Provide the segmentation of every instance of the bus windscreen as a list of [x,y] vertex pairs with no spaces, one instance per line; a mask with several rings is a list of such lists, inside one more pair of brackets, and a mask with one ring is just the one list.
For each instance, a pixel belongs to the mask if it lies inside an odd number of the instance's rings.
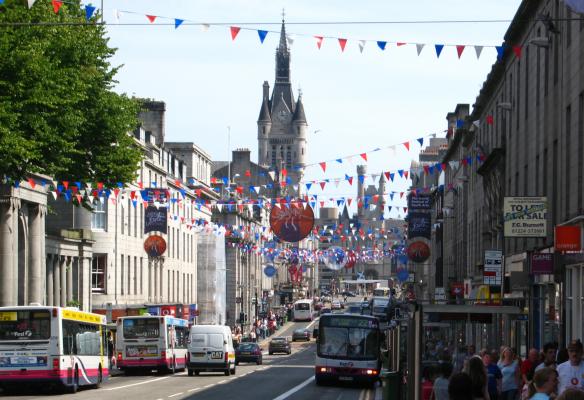
[[51,316],[48,310],[17,310],[13,311],[0,311],[0,341],[29,340],[48,340],[50,337],[50,326]]
[[123,334],[125,339],[139,339],[158,338],[160,335],[160,320],[157,318],[138,318],[134,319],[123,319]]
[[379,354],[379,332],[377,328],[365,328],[330,326],[324,326],[319,333],[319,355],[324,357],[361,360],[371,359],[377,359]]

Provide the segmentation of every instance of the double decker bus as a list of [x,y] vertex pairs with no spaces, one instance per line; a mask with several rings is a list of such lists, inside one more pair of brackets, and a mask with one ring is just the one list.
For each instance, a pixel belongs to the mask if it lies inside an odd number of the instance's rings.
[[304,299],[298,300],[294,303],[293,313],[293,317],[294,321],[312,321],[314,312],[313,301],[310,299]]
[[360,383],[374,384],[378,378],[381,366],[380,350],[381,334],[379,327],[379,322],[377,318],[370,316],[350,314],[325,314],[320,317],[317,344],[317,352],[315,364],[315,380],[318,386],[326,381],[344,381]]
[[80,386],[91,385],[97,387],[108,377],[109,367],[106,342],[106,316],[80,311],[75,308],[68,308],[37,306],[16,306],[14,307],[0,307],[0,385],[6,389],[19,388],[34,384],[52,385],[64,387],[68,392],[76,392]]
[[187,320],[166,316],[157,316],[145,315],[121,317],[117,319],[116,342],[116,366],[127,373],[132,370],[145,369],[154,369],[168,371],[173,373],[177,370],[186,368],[188,350],[189,324]]

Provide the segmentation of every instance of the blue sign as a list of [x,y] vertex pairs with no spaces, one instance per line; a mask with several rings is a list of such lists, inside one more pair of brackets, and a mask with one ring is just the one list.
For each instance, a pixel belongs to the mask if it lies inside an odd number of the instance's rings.
[[401,264],[406,264],[408,263],[408,259],[407,255],[403,254],[399,256],[398,259]]
[[271,278],[272,277],[277,273],[276,268],[272,265],[267,265],[264,269],[264,273],[267,277]]
[[398,279],[400,282],[404,282],[408,280],[409,276],[409,272],[404,268],[397,270],[397,275]]
[[152,307],[148,307],[148,313],[151,315],[155,316],[160,315],[160,307],[154,306],[150,306]]

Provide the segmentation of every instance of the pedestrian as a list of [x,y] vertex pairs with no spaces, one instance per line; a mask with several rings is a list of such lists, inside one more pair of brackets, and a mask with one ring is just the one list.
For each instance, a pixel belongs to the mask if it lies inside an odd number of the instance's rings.
[[490,400],[487,388],[487,374],[485,366],[482,360],[479,356],[472,356],[467,362],[466,368],[465,372],[470,376],[472,383],[472,390],[473,399],[478,400]]
[[422,400],[430,400],[432,395],[433,387],[433,370],[431,366],[425,366],[422,372],[422,378],[423,376],[421,387],[422,385]]
[[540,361],[540,357],[539,352],[536,348],[531,348],[528,353],[528,358],[521,363],[521,369],[522,383],[527,386],[533,378],[534,372],[535,372],[535,368],[539,365]]
[[583,352],[583,346],[581,340],[573,340],[568,347],[569,360],[557,366],[557,369],[559,377],[559,394],[562,394],[567,388],[575,388],[584,391],[584,361],[582,360]]
[[257,340],[257,338],[255,329],[257,329],[257,328],[250,330],[250,338],[251,342],[255,343]]
[[520,372],[519,363],[514,354],[513,350],[509,347],[505,347],[501,355],[501,359],[498,364],[502,374],[501,393],[500,400],[516,400],[518,393],[520,378]]
[[549,367],[555,369],[557,368],[556,360],[557,352],[557,343],[549,342],[544,345],[543,350],[543,362],[536,367],[535,372],[545,367]]
[[480,353],[482,356],[482,360],[487,372],[487,389],[489,396],[491,400],[498,400],[499,396],[499,388],[502,377],[502,374],[499,368],[493,360],[492,355],[487,349],[483,349]]
[[448,388],[450,375],[452,374],[452,364],[448,362],[440,363],[439,370],[439,375],[435,380],[433,385],[432,400],[449,400]]
[[555,369],[548,367],[543,367],[536,372],[529,384],[528,395],[528,399],[533,400],[549,400],[551,395],[556,392],[558,381],[558,375]]
[[472,381],[469,375],[463,372],[452,375],[448,387],[449,400],[473,400],[472,393]]
[[583,391],[577,389],[569,388],[564,391],[560,396],[555,399],[557,400],[584,400],[584,391]]

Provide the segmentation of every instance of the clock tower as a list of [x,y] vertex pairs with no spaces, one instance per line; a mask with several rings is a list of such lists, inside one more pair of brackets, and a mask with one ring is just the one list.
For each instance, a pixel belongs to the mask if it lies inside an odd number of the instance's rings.
[[302,101],[302,94],[299,90],[298,100],[295,101],[292,89],[290,67],[291,56],[285,29],[285,23],[283,19],[282,24],[279,45],[276,51],[275,83],[271,95],[268,82],[264,80],[262,103],[258,120],[258,164],[267,166],[278,174],[280,182],[286,182],[284,193],[293,196],[299,195],[299,183],[302,178],[307,158],[307,124]]

